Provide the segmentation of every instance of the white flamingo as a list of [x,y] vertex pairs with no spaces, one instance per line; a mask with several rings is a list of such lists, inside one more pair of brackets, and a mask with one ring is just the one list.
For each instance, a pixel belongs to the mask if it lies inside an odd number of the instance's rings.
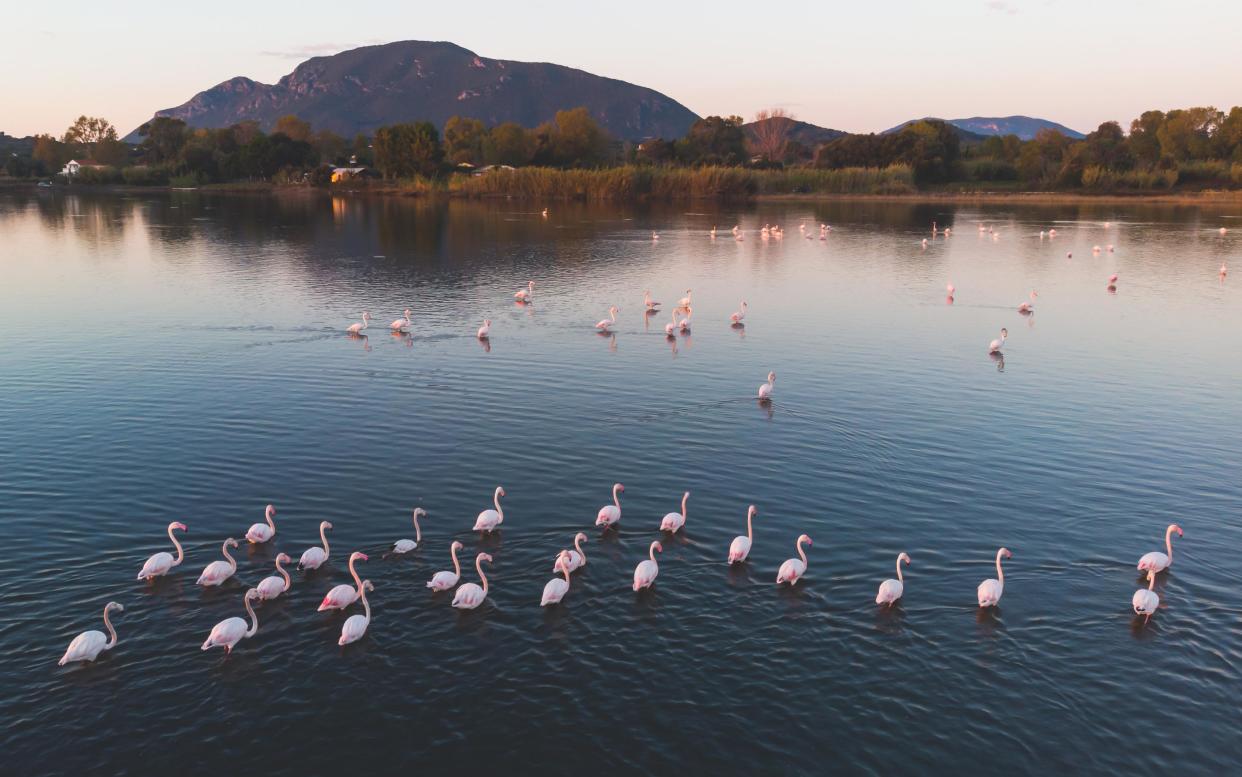
[[690,333],[691,325],[692,307],[687,307],[685,316],[681,320],[679,324],[679,330],[684,334]]
[[396,332],[404,332],[408,331],[412,324],[410,319],[411,309],[405,307],[403,317],[395,320],[390,324],[390,329]]
[[93,662],[100,653],[114,648],[118,642],[117,634],[110,621],[109,615],[112,610],[119,612],[124,612],[124,606],[116,602],[108,602],[105,606],[103,612],[103,620],[109,636],[97,630],[86,631],[76,636],[71,642],[58,662],[59,667],[74,662]]
[[977,589],[977,599],[979,607],[990,607],[998,604],[1003,593],[1004,580],[1001,562],[1002,558],[1010,558],[1013,554],[1007,549],[1002,547],[997,551],[996,558],[997,579],[987,579],[980,583]]
[[482,326],[477,331],[476,335],[477,339],[484,340],[489,339],[490,335],[490,329],[491,323],[490,319],[485,319]]
[[762,401],[766,401],[770,400],[774,389],[774,383],[776,376],[774,370],[768,373],[767,381],[759,386],[758,391],[758,399]]
[[671,313],[671,323],[665,325],[665,334],[669,337],[674,337],[679,327],[679,323],[677,317],[677,309],[675,307]]
[[439,571],[427,582],[426,586],[434,591],[439,592],[445,591],[455,587],[460,579],[461,568],[456,551],[463,549],[464,545],[458,541],[454,541],[451,545],[451,555],[454,567],[454,571]]
[[349,326],[346,331],[350,334],[359,334],[365,330],[368,329],[371,318],[371,314],[367,311],[363,311],[362,316],[362,321]]
[[494,493],[494,503],[495,509],[490,509],[480,512],[473,527],[472,531],[478,531],[491,532],[497,529],[503,523],[504,517],[503,510],[500,504],[500,497],[507,495],[503,487],[498,486]]
[[616,314],[620,311],[615,305],[609,308],[610,318],[603,319],[596,323],[595,328],[603,332],[609,332],[611,327],[615,325],[616,321]]
[[902,571],[902,563],[911,564],[911,559],[907,553],[903,552],[897,557],[896,568],[897,578],[884,580],[880,585],[876,599],[876,604],[885,604],[890,606],[902,597],[904,590],[904,581]]
[[1147,622],[1159,607],[1160,597],[1154,591],[1156,577],[1153,573],[1149,578],[1149,584],[1146,589],[1140,588],[1135,591],[1132,598],[1132,608],[1136,615],[1146,616]]
[[746,316],[748,306],[746,301],[742,299],[739,310],[731,315],[730,319],[733,324],[739,324],[743,322]]
[[416,530],[416,537],[414,540],[404,539],[400,539],[393,544],[393,552],[403,554],[415,550],[421,540],[421,529],[419,525],[419,519],[420,515],[425,517],[426,512],[423,508],[419,507],[413,509],[413,523]]
[[343,646],[357,641],[364,636],[371,621],[371,609],[366,595],[368,591],[374,591],[374,586],[370,580],[366,580],[361,584],[360,595],[364,610],[364,614],[353,614],[342,625],[341,634],[338,640],[338,645]]
[[562,550],[554,564],[554,573],[558,571],[563,573],[564,577],[553,577],[544,587],[540,606],[547,606],[560,603],[570,588],[570,571],[568,567],[569,551]]
[[1003,327],[1000,331],[1000,337],[991,341],[989,345],[989,353],[1001,353],[1008,336],[1007,329]]
[[522,303],[529,302],[533,299],[533,294],[534,280],[528,281],[527,289],[521,289],[514,293],[514,300]]
[[747,534],[743,536],[738,536],[734,538],[729,548],[728,559],[729,564],[746,561],[752,546],[753,536],[753,518],[757,513],[756,505],[749,505],[747,519]]
[[210,563],[202,571],[196,583],[206,587],[219,586],[235,573],[237,566],[235,559],[229,553],[229,547],[237,548],[239,544],[235,538],[229,538],[222,544],[222,552],[226,560],[222,561],[218,560]]
[[242,639],[252,637],[257,632],[258,624],[257,616],[251,604],[252,600],[259,598],[259,592],[255,589],[249,589],[244,596],[244,606],[251,619],[249,629],[245,620],[239,617],[231,617],[220,622],[215,626],[200,649],[206,651],[214,647],[224,647],[229,654]]
[[[567,556],[567,568],[569,572],[573,572],[586,565],[587,561],[585,553],[581,545],[582,541],[587,541],[588,537],[585,533],[579,532],[575,535],[574,542],[574,550],[561,551]],[[557,564],[561,563],[560,554],[554,563],[553,571],[555,572]]]
[[273,505],[268,504],[265,509],[265,517],[266,523],[258,523],[252,524],[245,534],[246,539],[253,544],[258,544],[266,542],[272,539],[276,533],[276,528],[273,520],[276,510]]
[[794,585],[805,575],[807,567],[807,556],[802,547],[804,543],[809,546],[813,546],[813,540],[807,535],[802,533],[797,540],[796,547],[799,558],[791,558],[785,561],[779,569],[776,579],[777,584],[787,583]]
[[687,506],[687,502],[690,492],[686,491],[683,495],[681,503],[681,512],[671,512],[666,514],[662,519],[660,525],[660,530],[675,533],[684,527],[686,520]]
[[650,295],[650,290],[644,290],[644,303],[646,310],[654,312],[661,306],[662,303],[657,301],[653,301]]
[[481,553],[476,556],[476,570],[482,582],[482,587],[472,582],[463,584],[456,590],[452,606],[459,609],[476,609],[485,599],[489,589],[488,580],[482,569],[481,565],[484,561],[491,563],[493,559],[491,555],[486,553]]
[[684,309],[691,307],[691,302],[692,290],[687,288],[686,292],[686,296],[680,299],[677,306]]
[[356,585],[341,584],[334,587],[327,593],[316,611],[336,610],[343,609],[356,602],[361,590],[362,582],[355,565],[358,560],[366,561],[370,558],[362,552],[352,552],[348,564],[349,571]]
[[1179,525],[1171,524],[1167,527],[1165,536],[1167,554],[1155,551],[1144,554],[1140,559],[1137,566],[1138,570],[1145,571],[1150,575],[1159,573],[1171,566],[1173,554],[1171,540],[1172,534],[1176,533],[1179,537],[1183,536],[1183,531]]
[[612,490],[614,504],[601,507],[597,514],[595,525],[607,527],[615,524],[619,522],[621,518],[621,508],[619,500],[619,493],[625,490],[624,486],[620,483],[615,483]]
[[658,564],[655,557],[655,553],[664,551],[662,545],[659,541],[653,541],[649,547],[649,558],[642,561],[635,568],[633,579],[633,588],[635,592],[653,585],[658,575]]
[[273,575],[263,579],[255,588],[261,600],[272,600],[289,590],[292,582],[288,573],[282,566],[283,563],[289,563],[293,560],[284,552],[278,554],[275,560],[275,568],[279,575]]
[[171,522],[167,528],[167,533],[176,550],[177,554],[175,558],[169,553],[162,551],[154,554],[146,561],[137,576],[137,580],[152,580],[157,577],[165,575],[173,568],[181,564],[184,558],[183,548],[174,534],[174,530],[187,531],[187,526],[182,522]]
[[333,525],[326,520],[320,522],[320,534],[322,547],[316,546],[307,549],[300,558],[298,565],[300,569],[310,570],[317,569],[329,559],[330,547],[326,535],[326,530],[332,529]]

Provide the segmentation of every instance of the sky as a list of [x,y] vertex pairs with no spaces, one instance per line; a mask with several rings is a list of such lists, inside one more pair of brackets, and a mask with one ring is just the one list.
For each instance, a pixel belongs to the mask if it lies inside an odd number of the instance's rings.
[[1085,132],[1110,119],[1125,126],[1144,110],[1207,105],[1225,109],[1242,102],[1242,59],[1238,56],[1237,31],[1242,28],[1242,3],[1189,1],[1176,4],[1151,0],[960,0],[765,4],[719,0],[709,3],[635,1],[613,4],[539,0],[424,3],[375,1],[278,3],[228,0],[190,4],[136,0],[120,4],[65,0],[52,13],[39,3],[20,3],[4,12],[5,40],[0,49],[0,130],[16,136],[47,132],[59,135],[80,114],[106,117],[125,135],[159,109],[173,107],[221,81],[240,75],[271,84],[308,57],[393,40],[448,40],[489,58],[554,62],[657,89],[701,115],[752,115],[760,109],[779,107],[810,123],[855,132],[879,131],[911,118],[1028,115],[1051,119]]

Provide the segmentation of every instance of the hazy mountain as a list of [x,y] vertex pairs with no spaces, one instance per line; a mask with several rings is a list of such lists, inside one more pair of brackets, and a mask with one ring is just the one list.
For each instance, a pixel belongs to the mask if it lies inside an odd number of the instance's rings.
[[395,122],[430,120],[440,127],[453,115],[473,117],[492,125],[510,120],[530,128],[553,117],[557,110],[585,106],[615,138],[681,137],[698,117],[677,101],[648,88],[554,64],[487,59],[449,42],[404,41],[360,48],[307,60],[272,86],[239,76],[199,93],[180,106],[159,111],[155,115],[179,118],[196,127],[225,127],[244,120],[257,120],[267,130],[283,115],[294,114],[318,129],[331,130],[347,137]]
[[[34,136],[18,137],[10,136],[0,130],[0,154],[7,158],[10,154],[29,155],[33,152],[35,141]],[[0,159],[0,164],[3,164],[4,159]]]
[[[1050,128],[1070,138],[1081,139],[1086,135],[1049,120],[1018,115],[1006,117],[977,117],[942,120],[967,134],[962,137],[966,141],[980,140],[989,136],[1014,134],[1023,140],[1031,140],[1041,129]],[[896,131],[920,119],[914,119],[885,131],[887,133]]]
[[[822,127],[794,119],[790,119],[792,124],[786,139],[790,141],[796,141],[812,151],[823,144],[848,134],[844,131]],[[755,140],[758,122],[750,122],[742,126],[749,140]]]

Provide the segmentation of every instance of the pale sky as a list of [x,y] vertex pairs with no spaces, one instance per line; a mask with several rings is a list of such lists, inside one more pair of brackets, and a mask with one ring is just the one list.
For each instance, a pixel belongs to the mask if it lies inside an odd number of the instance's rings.
[[104,116],[126,134],[158,110],[178,105],[202,90],[238,74],[271,84],[309,56],[394,40],[448,40],[491,58],[554,62],[660,90],[699,114],[752,115],[763,107],[785,107],[801,120],[848,131],[879,131],[913,117],[1031,114],[1086,132],[1108,119],[1127,123],[1145,109],[1242,104],[1241,2],[1139,0],[957,0],[771,4],[725,0],[710,3],[632,2],[604,6],[578,1],[383,2],[375,0],[287,3],[223,0],[191,4],[137,0],[120,4],[66,0],[52,8],[36,3],[15,3],[4,12],[5,40],[0,47],[0,129],[12,135],[61,132],[80,114]]

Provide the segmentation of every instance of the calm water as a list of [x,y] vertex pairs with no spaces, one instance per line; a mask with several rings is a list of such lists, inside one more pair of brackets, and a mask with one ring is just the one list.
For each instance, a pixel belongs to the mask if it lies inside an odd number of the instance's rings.
[[[580,772],[583,767],[748,774],[1046,771],[1225,773],[1242,757],[1242,592],[1235,581],[1242,538],[1242,364],[1234,339],[1242,327],[1242,220],[1236,210],[1133,206],[989,207],[839,203],[623,210],[553,204],[549,219],[518,203],[434,205],[404,200],[7,193],[0,207],[0,515],[7,550],[0,562],[0,751],[20,772],[169,773],[175,769],[323,773],[330,769]],[[242,592],[271,572],[274,555],[314,545],[320,519],[333,521],[331,563],[259,610],[259,632],[229,656],[198,648],[216,621],[243,613]],[[374,619],[365,640],[343,650],[335,643],[345,616],[314,611],[354,549],[368,552]],[[463,614],[423,587],[456,540],[494,555],[489,599]],[[1130,611],[1138,555],[1159,548],[1170,520],[1185,527],[1156,617],[1143,627]],[[240,549],[237,578],[216,591],[193,585],[226,536],[238,537],[275,502],[279,534],[268,547]],[[122,642],[94,665],[55,666],[66,645],[113,598],[127,607],[115,620]],[[666,542],[654,591],[630,592],[632,570],[684,490],[691,490],[686,531]],[[580,528],[588,533],[587,560],[562,607],[537,606],[555,554]],[[133,579],[172,519],[188,523],[186,564],[153,586]],[[693,287],[694,333],[666,341],[663,316],[641,316],[644,288],[668,306]],[[980,614],[973,600],[999,545],[1013,549],[1001,608]],[[912,554],[902,606],[885,613],[871,603],[901,550]],[[793,591],[772,582],[802,531],[814,537],[807,578]],[[730,570],[723,560],[751,502],[760,507],[750,563]],[[504,530],[487,539],[469,531],[498,483],[508,490]],[[626,485],[620,531],[603,534],[591,525],[614,480]],[[426,507],[422,547],[404,558],[383,555],[391,541],[412,535],[411,507]],[[363,341],[342,334],[366,307],[380,325]],[[413,337],[392,337],[382,326],[412,306]],[[612,303],[622,308],[615,338],[591,331]],[[752,399],[769,368],[779,373],[771,408]],[[1003,364],[985,352],[1002,325],[1011,333]],[[836,227],[827,241],[800,239],[801,221]],[[766,222],[785,224],[786,239],[764,243],[753,230]],[[512,291],[535,278],[535,304],[516,308]],[[751,304],[744,331],[726,321],[742,297]],[[920,250],[932,219],[955,230]],[[490,351],[472,337],[485,315],[493,320]],[[1033,317],[1014,309],[1038,289]],[[734,222],[748,230],[741,244],[726,235]]]

